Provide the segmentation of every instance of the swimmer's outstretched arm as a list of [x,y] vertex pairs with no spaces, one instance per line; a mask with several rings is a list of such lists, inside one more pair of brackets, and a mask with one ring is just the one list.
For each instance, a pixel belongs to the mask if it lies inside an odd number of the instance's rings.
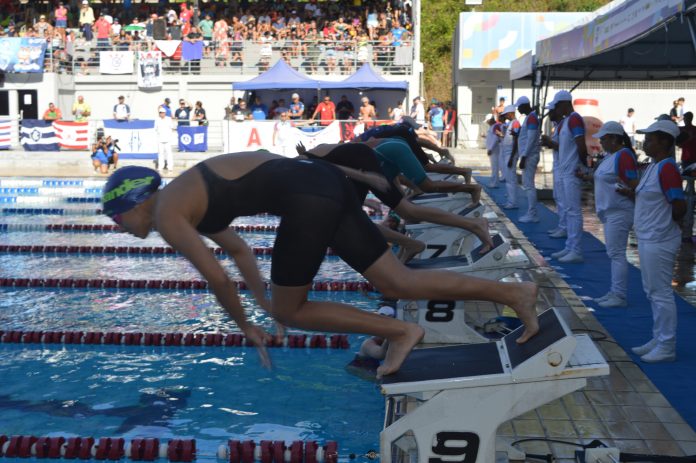
[[[229,228],[225,231],[207,236],[223,248],[228,255],[233,258],[244,280],[261,308],[271,315],[271,303],[267,296],[265,283],[262,278],[258,267],[256,258],[248,244],[231,228]],[[276,336],[280,338],[284,335],[284,326],[276,321]]]
[[200,237],[198,233],[185,217],[175,212],[164,212],[158,211],[156,215],[156,228],[164,239],[175,249],[188,259],[207,281],[220,304],[244,333],[246,337],[258,348],[262,363],[266,368],[271,366],[270,358],[265,347],[266,341],[270,340],[270,335],[262,329],[248,321],[239,298],[235,285],[229,278],[225,271]]

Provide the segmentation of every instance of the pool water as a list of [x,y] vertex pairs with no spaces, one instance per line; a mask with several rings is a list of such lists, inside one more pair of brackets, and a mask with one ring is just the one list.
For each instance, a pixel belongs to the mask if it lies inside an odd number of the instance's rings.
[[[350,350],[270,348],[273,370],[263,369],[255,349],[240,347],[162,347],[91,345],[0,344],[0,435],[124,437],[156,437],[162,440],[196,438],[199,461],[214,460],[217,447],[229,440],[295,440],[338,441],[340,461],[348,461],[350,454],[362,455],[379,447],[379,433],[382,427],[384,401],[375,384],[353,376],[344,370],[365,336],[350,335]],[[0,330],[130,331],[149,332],[230,332],[239,330],[208,291],[133,289],[13,288],[0,288]],[[186,280],[201,279],[193,267],[180,256],[91,255],[9,252],[0,255],[0,278],[173,279]],[[40,191],[1,190],[23,184],[19,181],[9,182],[0,178],[0,199],[10,193],[17,201],[0,207],[55,208],[90,211],[99,205],[79,202],[79,197],[92,198],[99,194],[99,182],[85,181],[65,185],[45,180]],[[143,241],[122,233],[100,232],[0,231],[0,244],[90,246],[163,246],[167,244],[155,233]],[[98,215],[0,214],[0,224],[24,225],[36,231],[49,224],[111,224],[107,218]],[[366,310],[376,310],[375,296],[352,292],[314,292],[309,297],[351,304]],[[354,281],[363,278],[337,258],[328,256],[316,278],[325,280]],[[258,307],[248,291],[239,293],[249,319],[272,332],[274,322]],[[272,247],[274,233],[242,232],[250,247]],[[277,217],[240,218],[235,225],[278,225]],[[68,202],[25,199],[38,194],[77,197]],[[233,279],[241,279],[233,261],[219,255],[220,262]],[[268,279],[271,261],[268,255],[256,257],[263,277]]]

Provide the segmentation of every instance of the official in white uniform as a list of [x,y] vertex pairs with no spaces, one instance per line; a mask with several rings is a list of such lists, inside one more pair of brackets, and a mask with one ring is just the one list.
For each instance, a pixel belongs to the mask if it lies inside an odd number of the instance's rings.
[[598,138],[606,155],[593,174],[596,212],[604,227],[606,251],[611,261],[611,286],[609,292],[596,300],[600,307],[626,307],[628,268],[626,253],[628,234],[633,225],[634,215],[634,201],[616,190],[624,188],[634,189],[638,184],[638,170],[636,157],[631,144],[631,140],[619,122],[611,121],[605,123],[593,137]]
[[552,149],[552,158],[553,162],[552,166],[553,184],[553,198],[555,202],[559,221],[557,227],[548,230],[548,234],[554,238],[563,238],[567,237],[567,228],[565,214],[565,206],[563,202],[561,179],[559,174],[560,168],[558,145],[558,137],[563,121],[560,115],[555,110],[555,105],[553,101],[544,107],[549,110],[548,115],[549,119],[554,125],[553,131],[551,135],[541,135],[542,145]]
[[652,338],[645,344],[631,349],[636,355],[640,355],[642,361],[650,363],[673,361],[676,359],[676,342],[677,310],[673,291],[671,285],[676,256],[680,245],[681,233],[678,223],[686,213],[686,207],[680,174],[675,161],[671,155],[679,130],[675,122],[662,120],[636,132],[645,134],[644,151],[653,160],[643,174],[635,191],[635,205],[634,226],[637,237],[643,288],[651,304],[653,319]]
[[551,255],[561,263],[579,263],[584,262],[581,243],[583,228],[583,220],[581,206],[581,180],[576,176],[577,172],[586,170],[587,163],[587,150],[585,140],[585,130],[583,118],[573,110],[572,95],[566,91],[558,91],[554,98],[555,111],[565,118],[560,128],[558,144],[559,150],[559,175],[562,189],[563,200],[567,226],[567,237],[564,249]]
[[506,123],[503,138],[501,142],[501,148],[500,161],[503,167],[504,176],[506,184],[507,198],[507,202],[501,207],[504,209],[514,209],[518,208],[517,199],[517,184],[515,159],[517,155],[518,149],[517,141],[520,129],[520,123],[515,119],[516,109],[514,105],[509,105],[504,108],[501,116]]
[[522,96],[516,101],[517,110],[526,117],[522,123],[518,141],[520,161],[519,166],[522,171],[522,185],[527,197],[528,205],[527,213],[520,217],[519,221],[523,223],[535,223],[539,222],[537,203],[537,193],[534,180],[540,157],[541,140],[540,137],[540,121],[537,113],[531,106],[530,100],[526,96]]
[[164,170],[173,169],[174,164],[173,159],[171,143],[173,126],[172,123],[172,119],[166,115],[166,110],[160,106],[159,113],[159,117],[155,122],[155,129],[158,145],[158,153],[157,170]]
[[497,119],[496,115],[492,114],[489,114],[485,121],[489,126],[486,136],[486,147],[491,169],[491,175],[489,183],[489,187],[494,188],[498,188],[500,167],[500,155],[501,141],[504,129],[502,124]]

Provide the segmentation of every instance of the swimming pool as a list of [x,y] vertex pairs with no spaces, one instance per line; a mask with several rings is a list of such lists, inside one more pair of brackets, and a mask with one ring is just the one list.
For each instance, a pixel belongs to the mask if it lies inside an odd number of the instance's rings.
[[[88,345],[37,343],[0,343],[0,435],[123,437],[128,440],[137,438],[196,439],[197,460],[214,460],[217,448],[229,440],[284,441],[288,446],[294,441],[337,441],[340,461],[378,449],[384,403],[375,384],[353,377],[344,368],[364,337],[350,336],[351,349],[272,347],[272,371],[262,369],[255,350],[247,347],[199,346]],[[181,257],[152,250],[167,246],[156,234],[144,241],[112,230],[108,218],[94,214],[102,180],[0,180],[0,256],[0,279],[65,280],[200,280],[200,275]],[[206,290],[81,287],[30,287],[0,287],[0,331],[27,331],[183,333],[234,332],[238,329]],[[246,218],[235,224],[250,231],[241,231],[251,246],[261,250],[257,258],[264,278],[270,273],[270,257],[264,250],[272,246],[274,234],[262,231],[278,225],[276,217]],[[336,282],[361,281],[361,277],[335,257],[327,256],[317,279]],[[367,310],[375,310],[375,301],[369,295],[354,291],[315,292],[309,297],[350,303]],[[240,293],[249,318],[271,331],[274,325],[245,290]],[[236,281],[240,277],[232,261],[221,256],[221,262]],[[71,209],[71,214],[52,213],[52,209]],[[35,210],[17,214],[16,208]]]

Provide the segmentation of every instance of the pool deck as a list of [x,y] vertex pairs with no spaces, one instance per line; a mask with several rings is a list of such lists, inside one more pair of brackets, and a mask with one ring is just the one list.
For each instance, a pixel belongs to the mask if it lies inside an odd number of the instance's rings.
[[[553,454],[557,461],[566,463],[575,462],[574,453],[577,447],[542,440],[553,439],[586,444],[595,439],[628,452],[680,456],[696,454],[696,433],[672,407],[660,392],[597,320],[579,297],[529,242],[524,235],[484,192],[484,202],[498,216],[491,221],[491,226],[501,232],[526,253],[536,268],[519,272],[520,279],[536,281],[541,288],[537,307],[539,311],[556,306],[572,329],[589,331],[611,367],[611,374],[607,377],[589,379],[587,387],[523,415],[502,425],[498,434],[510,442],[522,439],[537,438],[541,440],[518,444],[519,448],[534,454]],[[27,153],[20,151],[0,151],[0,176],[81,177],[106,178],[92,170],[87,152]],[[479,326],[491,318],[502,315],[503,307],[480,302],[466,312],[473,325]],[[219,153],[175,153],[175,169],[166,176],[173,176],[200,161]],[[475,168],[485,168],[485,154],[469,150],[454,152],[460,165],[469,165]],[[121,164],[152,165],[152,161],[125,161]]]

